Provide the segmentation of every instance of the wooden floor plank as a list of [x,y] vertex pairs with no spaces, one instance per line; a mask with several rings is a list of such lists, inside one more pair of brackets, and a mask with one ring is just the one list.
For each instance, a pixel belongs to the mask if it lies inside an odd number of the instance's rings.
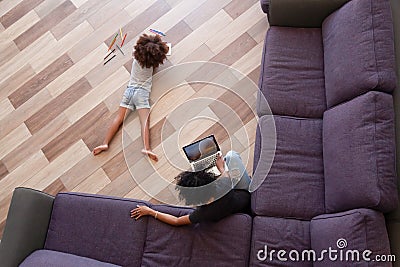
[[31,136],[31,134],[25,124],[21,124],[21,125],[12,131],[6,136],[4,138],[0,139],[0,147],[2,148],[0,151],[0,159],[1,159],[19,145]]
[[[49,43],[46,47],[47,52],[39,57],[39,56],[34,55],[30,62],[31,66],[38,72],[42,70],[54,61],[61,55],[67,53],[70,49],[78,44],[82,37],[93,32],[93,29],[87,21],[84,21],[70,32],[62,38],[57,42]],[[79,60],[73,60],[73,62],[77,62]]]
[[5,177],[9,173],[6,167],[2,161],[0,161],[0,180]]
[[92,124],[90,128],[85,131],[82,135],[82,139],[91,151],[96,147],[103,143],[101,143],[104,139],[107,133],[109,124],[112,122],[117,115],[117,112],[113,113],[112,113],[108,111],[96,121]]
[[[99,0],[89,0],[77,9],[65,19],[56,25],[50,30],[56,39],[59,40],[62,38],[76,27],[85,21],[90,15],[95,14],[102,5],[99,4]],[[104,4],[108,3],[111,0],[101,0],[101,3]]]
[[235,19],[245,12],[250,8],[256,3],[259,1],[257,0],[248,0],[244,1],[233,1],[228,4],[224,7],[224,10],[234,19]]
[[[108,161],[110,160],[118,153],[122,150],[122,137],[120,132],[116,134],[116,135],[112,141],[111,141],[109,149],[106,153],[102,153],[95,157],[91,154],[86,155],[86,157],[79,162],[61,176],[60,179],[68,190],[72,190],[75,187]],[[131,144],[129,140],[125,139],[124,141],[126,145]]]
[[232,20],[228,14],[227,15],[225,11],[221,10],[214,16],[206,22],[200,26],[197,30],[185,38],[174,47],[175,50],[180,51],[180,53],[175,53],[170,57],[170,61],[175,64],[181,62],[186,56],[194,51],[199,47],[207,40],[211,37],[215,35],[227,26]]
[[4,43],[11,43],[16,38],[35,24],[40,20],[40,18],[37,13],[33,10],[32,10],[25,15],[9,27],[2,32],[0,34],[0,47],[2,48]]
[[104,114],[108,112],[107,108],[104,104],[100,104],[89,112],[79,120],[57,137],[45,146],[42,149],[47,158],[50,162],[57,158],[61,154],[73,144],[77,142],[94,123],[101,118]]
[[20,50],[24,49],[29,45],[36,40],[42,35],[56,25],[76,9],[74,5],[68,0],[66,0],[59,6],[30,28],[22,34],[13,40]]
[[224,28],[224,30],[215,35],[206,42],[207,46],[215,53],[219,53],[221,51],[234,40],[241,35],[241,32],[246,31],[253,25],[253,21],[257,21],[265,16],[259,13],[259,3],[256,3],[249,9],[234,20],[229,25]]
[[263,43],[266,33],[269,27],[268,19],[267,19],[266,15],[262,18],[250,28],[248,29],[247,33],[258,43]]
[[168,36],[165,38],[164,38],[166,41],[171,43],[174,45],[178,43],[184,38],[191,33],[192,33],[192,29],[182,20],[179,22],[170,29],[164,33]]
[[237,38],[237,39],[227,46],[219,53],[214,57],[210,59],[211,61],[216,62],[223,63],[221,64],[231,65],[243,56],[248,52],[254,47],[257,45],[257,44],[251,36],[247,33],[243,33],[242,35]]
[[4,199],[4,198],[14,190],[14,188],[20,186],[26,181],[32,177],[42,169],[47,166],[48,166],[48,162],[49,163],[41,150],[34,153],[25,161],[14,170],[1,180],[0,181],[0,200]]
[[46,16],[59,6],[65,2],[59,1],[54,1],[46,0],[40,4],[34,9],[37,14],[40,18],[44,18]]
[[262,54],[263,43],[259,43],[241,58],[235,62],[232,66],[234,68],[246,75],[250,73],[256,68],[260,65],[260,58]]
[[232,1],[230,0],[222,0],[218,1],[212,0],[208,0],[204,3],[198,8],[194,10],[185,17],[184,20],[191,28],[193,30],[195,30],[215,15],[225,6]]
[[[80,60],[89,54],[102,43],[111,36],[115,36],[116,31],[121,27],[124,27],[125,24],[129,22],[130,18],[128,14],[127,14],[125,10],[121,10],[117,15],[112,18],[106,23],[105,23],[99,28],[88,34],[83,35],[79,41],[68,53],[71,58],[75,62]],[[102,59],[107,52],[107,48],[103,52],[104,56],[100,58]],[[106,48],[111,43],[106,42]]]
[[29,80],[23,85],[15,91],[9,96],[10,101],[16,109],[18,108],[33,96],[40,91],[54,80],[74,64],[67,54],[64,54],[42,71]]
[[65,110],[64,112],[71,122],[73,123],[80,119],[82,116],[86,114],[100,102],[107,98],[111,93],[113,88],[118,88],[126,84],[126,82],[129,78],[129,73],[125,70],[126,69],[122,67],[111,76],[104,80],[104,82],[97,86],[91,91],[78,100],[72,105]]
[[7,62],[9,63],[0,66],[0,83],[7,79],[14,74],[15,71],[20,69],[28,63],[31,63],[33,58],[39,58],[43,56],[47,53],[46,47],[57,42],[51,34],[47,32],[47,33],[43,35],[28,47],[30,48],[25,49],[20,53]]
[[71,0],[76,7],[79,8],[88,2],[88,0]]
[[47,186],[43,191],[44,192],[51,195],[56,195],[60,192],[64,192],[67,191],[64,185],[60,179],[56,179],[56,180]]
[[95,194],[99,192],[102,189],[108,184],[111,182],[110,180],[102,169],[100,168],[76,187],[71,191],[76,192],[83,192]]
[[124,8],[125,10],[129,15],[132,19],[136,17],[146,10],[156,2],[158,0],[134,0],[129,5]]
[[2,52],[0,55],[0,66],[7,63],[7,61],[8,61],[20,52],[20,51],[14,42],[8,42],[0,48]]
[[13,24],[26,14],[37,6],[45,0],[23,0],[21,2],[6,13],[0,17],[0,23],[6,28],[10,27]]
[[14,108],[8,98],[4,98],[4,99],[0,101],[0,111],[1,109],[0,116],[0,120],[7,116],[8,115],[13,111],[14,111]]
[[34,188],[38,190],[44,190],[48,185],[52,183],[64,173],[82,159],[88,153],[90,153],[82,140],[78,140],[76,143],[72,144],[56,158],[52,161],[45,167],[27,181],[23,183],[24,187]]
[[[124,31],[127,35],[125,42],[128,47],[132,47],[134,45],[130,41],[136,42],[136,38],[143,32],[151,33],[148,30],[151,24],[158,20],[162,15],[166,13],[171,9],[169,5],[163,0],[158,0],[149,7],[141,13],[134,18],[128,23],[123,26]],[[113,37],[111,33],[106,40],[106,44],[109,44]]]
[[[113,17],[115,16],[131,2],[133,2],[130,0],[121,0],[116,3],[112,1],[104,5],[97,10],[97,11],[87,18],[87,20],[92,26],[95,30],[102,26],[105,23]],[[119,35],[118,38],[122,38]],[[118,30],[120,29],[116,29],[116,31]],[[121,39],[118,40],[121,41]]]
[[125,160],[123,151],[122,151],[116,155],[110,160],[105,163],[102,167],[102,168],[111,181],[115,180],[118,177],[128,170]]
[[37,103],[46,103],[50,101],[51,97],[47,90],[44,89],[30,99],[17,109],[11,112],[10,114],[0,121],[0,125],[3,125],[0,129],[0,139],[1,139],[22,124],[22,123],[39,109],[40,109],[40,105]]
[[47,125],[53,120],[62,112],[76,101],[82,97],[89,92],[92,88],[88,81],[83,77],[74,84],[60,95],[43,107],[37,112],[25,121],[25,123],[30,131],[30,132],[34,134]]
[[60,114],[58,117],[53,120],[48,124],[42,128],[30,138],[21,144],[10,153],[3,158],[4,163],[10,171],[15,169],[19,166],[33,154],[41,149],[64,131],[71,125],[70,123],[64,114]]
[[111,182],[98,192],[98,194],[108,195],[113,196],[120,197],[125,195],[129,193],[136,185],[134,181],[131,176],[130,172],[127,170],[120,175],[112,180]]
[[184,18],[185,18],[187,13],[188,13],[192,10],[195,9],[207,0],[198,0],[196,1],[182,1],[167,12],[151,25],[152,28],[157,29],[163,32],[165,32],[172,28],[175,25]]
[[185,0],[166,0],[166,1],[171,8],[176,6],[183,1]]
[[247,75],[256,85],[258,85],[260,74],[260,69],[261,68],[257,67]]
[[22,2],[24,0],[16,0],[14,1],[0,1],[0,16],[2,16],[6,13],[8,12],[13,8]]
[[160,145],[163,140],[163,139],[167,138],[176,131],[175,130],[175,129],[169,121],[164,118],[158,122],[151,127],[150,130],[150,143],[151,147],[155,147],[159,145]]
[[[89,72],[98,64],[102,62],[103,51],[106,47],[102,43],[88,55],[82,59],[78,61],[70,68],[62,74],[56,79],[47,86],[48,90],[54,98],[61,94],[71,86],[83,77]],[[92,87],[94,85],[88,80]]]
[[30,79],[36,74],[32,68],[29,64],[26,64],[20,69],[16,71],[15,72],[11,77],[3,81],[0,85],[1,90],[0,91],[0,99],[3,99],[7,97],[21,86],[28,80]]

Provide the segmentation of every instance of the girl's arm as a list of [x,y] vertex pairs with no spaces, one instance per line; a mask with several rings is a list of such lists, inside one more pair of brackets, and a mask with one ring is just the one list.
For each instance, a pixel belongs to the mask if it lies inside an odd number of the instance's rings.
[[131,210],[131,218],[133,218],[136,220],[143,216],[151,216],[158,220],[159,220],[170,225],[177,226],[191,224],[189,217],[189,215],[186,215],[178,217],[168,214],[157,211],[154,210],[146,206],[141,206],[137,205],[137,208]]

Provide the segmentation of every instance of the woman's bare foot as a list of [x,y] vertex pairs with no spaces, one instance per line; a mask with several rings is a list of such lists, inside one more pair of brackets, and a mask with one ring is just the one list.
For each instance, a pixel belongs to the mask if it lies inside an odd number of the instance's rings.
[[142,149],[142,151],[141,152],[146,155],[151,159],[157,162],[158,161],[158,157],[155,153],[150,150]]
[[104,151],[108,150],[109,146],[108,148],[108,145],[99,145],[101,146],[96,146],[98,147],[94,148],[93,153],[94,156],[95,154],[95,156],[99,154]]

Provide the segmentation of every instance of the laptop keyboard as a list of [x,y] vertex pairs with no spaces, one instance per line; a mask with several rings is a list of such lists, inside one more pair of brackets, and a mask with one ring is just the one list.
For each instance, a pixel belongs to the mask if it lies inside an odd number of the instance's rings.
[[199,160],[195,162],[193,162],[193,165],[194,171],[200,171],[216,165],[217,155],[218,154],[214,154],[214,155],[209,156],[203,159]]

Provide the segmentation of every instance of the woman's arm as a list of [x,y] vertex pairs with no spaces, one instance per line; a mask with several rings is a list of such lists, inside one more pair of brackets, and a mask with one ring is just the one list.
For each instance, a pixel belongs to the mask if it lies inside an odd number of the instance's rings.
[[131,210],[131,218],[133,218],[136,220],[143,216],[151,216],[161,221],[170,225],[177,226],[186,225],[191,224],[189,217],[189,215],[186,215],[178,217],[168,214],[157,211],[154,210],[146,206],[140,206],[138,205],[135,209]]
[[225,162],[222,156],[218,154],[216,162],[216,166],[221,174],[218,176],[221,177],[221,176],[224,177],[228,175],[228,174],[225,169]]

